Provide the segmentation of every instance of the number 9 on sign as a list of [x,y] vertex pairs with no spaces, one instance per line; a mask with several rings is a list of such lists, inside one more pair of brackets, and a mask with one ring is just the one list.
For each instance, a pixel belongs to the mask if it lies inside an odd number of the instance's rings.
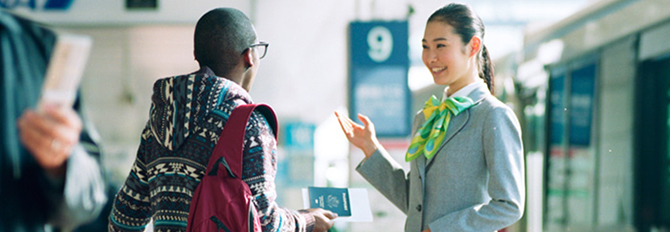
[[381,26],[377,26],[369,30],[367,40],[369,49],[368,52],[369,57],[374,61],[380,63],[386,61],[390,56],[392,52],[393,48],[393,40],[392,35],[388,28]]

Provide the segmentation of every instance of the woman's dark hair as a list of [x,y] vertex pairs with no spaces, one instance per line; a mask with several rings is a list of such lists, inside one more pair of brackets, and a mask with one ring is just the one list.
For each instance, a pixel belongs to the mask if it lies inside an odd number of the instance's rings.
[[487,49],[483,42],[485,32],[485,28],[483,22],[469,6],[462,4],[452,3],[435,11],[428,19],[428,23],[436,21],[445,23],[453,27],[455,33],[461,36],[463,43],[468,44],[473,36],[478,36],[482,41],[482,49],[478,57],[479,69],[479,75],[486,83],[491,93],[494,93],[494,77],[492,63]]

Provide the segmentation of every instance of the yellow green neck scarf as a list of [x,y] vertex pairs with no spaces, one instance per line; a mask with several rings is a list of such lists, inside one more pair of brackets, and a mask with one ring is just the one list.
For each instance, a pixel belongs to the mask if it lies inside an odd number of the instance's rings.
[[459,97],[447,98],[441,102],[434,96],[433,96],[424,104],[423,113],[426,118],[426,122],[418,129],[412,139],[406,155],[406,161],[408,162],[415,159],[423,154],[428,159],[432,158],[435,154],[437,150],[444,140],[449,123],[452,115],[455,116],[466,109],[470,107],[474,104],[470,98],[466,97]]

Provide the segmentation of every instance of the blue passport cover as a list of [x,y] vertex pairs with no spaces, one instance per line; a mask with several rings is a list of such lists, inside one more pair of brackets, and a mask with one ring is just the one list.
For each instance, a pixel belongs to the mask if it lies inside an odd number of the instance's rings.
[[308,190],[310,202],[310,208],[322,208],[333,212],[338,214],[338,216],[351,216],[351,212],[350,203],[348,188],[317,187],[308,187]]

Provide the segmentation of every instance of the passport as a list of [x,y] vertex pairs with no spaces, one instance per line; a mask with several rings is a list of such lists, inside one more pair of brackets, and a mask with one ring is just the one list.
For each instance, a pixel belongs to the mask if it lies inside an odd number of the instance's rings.
[[333,212],[338,214],[338,216],[351,216],[350,197],[348,188],[319,187],[318,187],[308,187],[308,192],[310,203],[310,208],[322,208]]

